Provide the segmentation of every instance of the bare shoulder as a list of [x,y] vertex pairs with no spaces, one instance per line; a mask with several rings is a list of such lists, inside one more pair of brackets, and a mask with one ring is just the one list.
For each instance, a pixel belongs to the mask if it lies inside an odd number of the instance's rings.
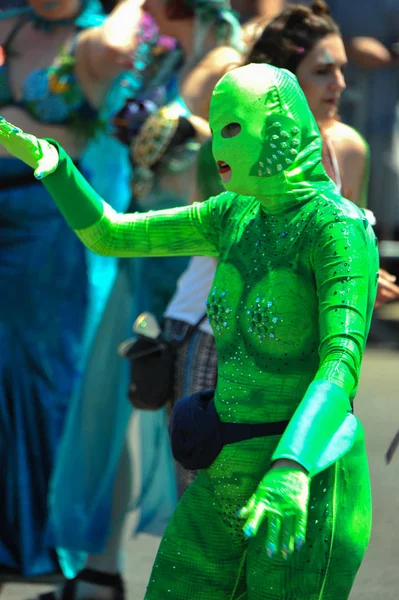
[[210,51],[201,61],[199,66],[210,72],[218,72],[222,75],[232,69],[242,65],[242,56],[238,51],[233,48],[225,46],[220,46]]
[[[232,48],[222,46],[211,50],[193,69],[184,76],[181,85],[181,92],[186,104],[192,113],[197,115],[207,120],[209,119],[209,104],[211,95],[214,88],[219,79],[226,73],[242,64],[242,57],[240,53]],[[198,90],[202,91],[198,95]]]
[[351,127],[341,122],[336,122],[328,131],[328,135],[333,147],[338,163],[341,179],[342,186],[341,191],[344,197],[350,200],[359,206],[365,206],[367,200],[365,194],[367,179],[369,152],[367,143],[357,131]]
[[365,160],[368,154],[368,147],[367,143],[361,135],[352,127],[344,123],[338,121],[328,130],[328,134],[331,141],[337,154],[341,155],[346,159]]
[[242,57],[240,53],[232,47],[226,46],[220,46],[211,50],[204,58],[201,62],[206,66],[210,66],[213,64],[218,65],[220,64],[227,65],[231,63],[237,66],[242,63]]

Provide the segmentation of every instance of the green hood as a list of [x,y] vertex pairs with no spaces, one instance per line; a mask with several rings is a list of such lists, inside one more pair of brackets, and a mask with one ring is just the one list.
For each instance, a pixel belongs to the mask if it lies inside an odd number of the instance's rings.
[[321,163],[322,155],[322,142],[316,122],[295,76],[288,71],[264,64],[251,64],[228,72],[217,84],[212,95],[210,111],[210,124],[213,135],[213,152],[215,160],[227,163],[231,169],[231,180],[222,185],[229,191],[244,195],[257,197],[266,211],[276,213],[281,212],[298,203],[302,203],[315,196],[335,188],[334,184],[325,172]]

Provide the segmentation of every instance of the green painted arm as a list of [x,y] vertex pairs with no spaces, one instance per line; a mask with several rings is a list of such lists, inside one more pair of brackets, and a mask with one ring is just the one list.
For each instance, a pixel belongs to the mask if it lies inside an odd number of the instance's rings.
[[289,459],[299,463],[313,476],[335,462],[352,447],[359,424],[351,412],[351,401],[355,394],[358,383],[361,361],[369,329],[376,292],[376,274],[378,270],[378,258],[374,235],[369,224],[358,219],[349,219],[343,228],[342,222],[326,225],[320,236],[315,235],[313,258],[319,299],[320,365],[315,377],[293,416],[274,453],[273,459]]
[[33,168],[35,177],[41,180],[52,197],[69,225],[88,248],[94,252],[107,256],[127,257],[144,256],[189,256],[196,255],[218,257],[219,229],[223,207],[231,195],[222,194],[203,203],[183,208],[138,214],[119,215],[99,196],[76,168],[68,155],[55,141],[40,139],[23,131],[0,116],[0,143],[14,156]]
[[76,167],[71,159],[60,145],[53,140],[45,140],[57,148],[59,157],[58,167],[54,172],[42,178],[42,183],[53,198],[57,206],[70,227],[75,230],[83,229],[91,226],[102,219],[104,211],[104,206],[102,198],[95,191]]
[[291,420],[273,456],[273,460],[284,458],[300,463],[308,472],[311,477],[330,466],[346,453],[352,446],[354,442],[359,423],[355,416],[351,412],[351,406],[347,395],[342,388],[335,384],[327,381],[314,381],[309,387],[300,405]]
[[44,177],[42,181],[70,226],[82,241],[91,251],[106,256],[130,257],[141,256],[165,256],[218,255],[218,212],[213,205],[219,205],[216,197],[203,204],[197,204],[187,207],[145,213],[119,214],[103,201],[78,170],[64,150],[54,140],[47,140],[57,147],[59,155],[59,164],[54,172]]
[[34,169],[34,176],[42,181],[52,196],[69,225],[74,229],[84,228],[90,226],[100,219],[103,213],[103,205],[101,199],[75,167],[72,161],[62,148],[53,140],[40,139],[24,132],[19,128],[8,122],[0,116],[0,142],[9,153]]
[[76,234],[89,249],[98,254],[105,256],[130,257],[193,256],[197,255],[218,257],[218,244],[217,227],[211,225],[215,217],[211,208],[212,203],[208,202],[200,204],[195,204],[187,207],[143,213],[117,214],[108,204],[104,203],[104,213],[99,221],[86,229],[75,230]]

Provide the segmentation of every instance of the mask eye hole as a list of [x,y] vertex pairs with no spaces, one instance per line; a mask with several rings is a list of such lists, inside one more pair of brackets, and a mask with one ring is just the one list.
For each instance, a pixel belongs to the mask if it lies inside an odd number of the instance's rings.
[[230,123],[224,127],[221,131],[221,134],[223,138],[231,138],[237,136],[241,131],[241,125],[238,123]]

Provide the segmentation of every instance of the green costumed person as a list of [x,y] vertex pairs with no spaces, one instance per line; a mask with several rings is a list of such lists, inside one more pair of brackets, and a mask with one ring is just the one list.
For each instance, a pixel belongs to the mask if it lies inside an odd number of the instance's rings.
[[[295,75],[265,64],[249,65],[229,72],[218,83],[212,96],[210,123],[213,133],[213,153],[227,192],[188,207],[143,214],[118,215],[93,191],[62,149],[53,142],[28,136],[4,120],[0,126],[0,141],[13,154],[32,166],[81,240],[94,252],[117,256],[201,255],[218,257],[218,267],[208,301],[208,312],[215,335],[218,353],[218,381],[213,402],[196,406],[197,427],[190,436],[199,444],[196,466],[203,467],[180,501],[161,542],[145,596],[146,600],[239,600],[346,600],[370,539],[371,505],[368,467],[362,426],[351,411],[358,384],[360,367],[376,294],[378,262],[376,239],[363,211],[341,197],[321,165],[321,137]],[[172,439],[175,455],[179,454],[179,427],[184,429],[186,414],[176,414]],[[218,420],[217,427],[206,417],[213,414]],[[185,399],[177,403],[175,410],[188,404]]]

